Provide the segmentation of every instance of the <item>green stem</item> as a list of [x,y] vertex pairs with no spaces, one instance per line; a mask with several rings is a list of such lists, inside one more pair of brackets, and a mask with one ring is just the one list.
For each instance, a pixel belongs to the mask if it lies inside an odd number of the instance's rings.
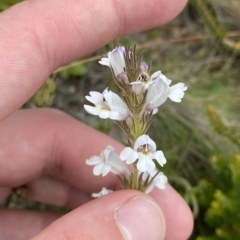
[[136,166],[136,164],[134,164],[133,180],[132,183],[132,189],[137,190],[138,190],[138,170]]

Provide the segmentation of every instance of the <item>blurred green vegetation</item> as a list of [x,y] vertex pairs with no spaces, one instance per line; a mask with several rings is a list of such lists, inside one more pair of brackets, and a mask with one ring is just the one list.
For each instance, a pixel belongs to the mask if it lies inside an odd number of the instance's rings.
[[[167,25],[153,29],[143,33],[118,38],[93,54],[85,59],[80,60],[67,67],[60,69],[55,74],[54,79],[50,78],[30,101],[38,107],[51,106],[56,107],[56,97],[60,88],[57,84],[55,78],[62,79],[64,83],[81,84],[86,91],[80,93],[87,95],[89,90],[102,90],[108,86],[115,91],[114,86],[111,82],[111,75],[109,70],[99,66],[96,60],[100,58],[116,45],[132,45],[137,43],[138,50],[144,52],[144,59],[148,62],[152,61],[152,72],[160,69],[173,83],[184,82],[188,87],[184,100],[179,104],[168,102],[160,108],[149,131],[150,136],[156,141],[159,149],[163,150],[168,162],[163,170],[169,178],[170,183],[182,194],[193,210],[195,219],[195,228],[191,239],[202,240],[240,240],[240,148],[240,121],[240,93],[240,58],[239,54],[240,26],[240,0],[190,0],[188,5],[180,16]],[[123,142],[124,135],[120,134],[115,125],[110,121],[97,120],[93,122],[88,114],[87,118],[81,117],[79,119],[112,136]],[[97,89],[96,81],[91,84],[91,79],[101,73],[101,89]],[[5,1],[0,2],[0,11],[18,1]],[[66,103],[64,109],[71,109],[73,105]],[[84,112],[79,107],[78,112]],[[45,209],[44,205],[39,209]]]
[[222,121],[213,106],[208,106],[208,114],[211,122],[216,132],[223,135],[239,147],[238,151],[227,157],[219,154],[214,156],[210,159],[212,170],[216,181],[213,182],[207,174],[204,177],[194,189],[194,194],[197,196],[199,205],[200,205],[202,218],[198,218],[197,222],[201,227],[200,236],[195,239],[200,240],[221,240],[240,239],[240,195],[240,138],[236,136],[236,132],[232,129],[226,126]]
[[24,0],[1,0],[0,5],[0,11],[2,11],[10,7],[11,6],[20,2]]

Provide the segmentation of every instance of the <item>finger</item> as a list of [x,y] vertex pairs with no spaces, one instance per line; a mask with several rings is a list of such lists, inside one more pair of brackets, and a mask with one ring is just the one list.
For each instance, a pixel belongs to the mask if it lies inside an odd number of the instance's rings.
[[47,239],[59,239],[63,240],[68,239],[76,239],[81,238],[82,240],[89,239],[101,239],[108,240],[113,239],[120,240],[125,239],[140,240],[144,239],[155,240],[163,240],[165,233],[165,221],[161,210],[154,200],[142,193],[134,191],[119,191],[90,202],[75,210],[56,221],[34,238],[34,240]]
[[175,240],[184,239],[184,240],[188,239],[192,232],[193,228],[193,215],[191,211],[181,196],[169,185],[167,184],[166,189],[162,190],[155,188],[150,194],[158,203],[161,207],[167,223],[166,232],[166,240]]
[[70,62],[75,59],[83,56],[102,46],[118,36],[140,31],[163,24],[175,17],[181,10],[188,0],[156,0],[150,2],[146,0],[119,1],[109,0],[100,0],[97,5],[95,1],[83,0],[54,0],[50,1],[46,0],[32,0],[21,3],[0,14],[0,30],[1,34],[0,45],[0,55],[5,57],[1,59],[0,78],[1,99],[0,106],[0,119],[2,119],[21,106],[24,102],[30,98],[43,82],[57,67]]
[[48,204],[58,206],[65,206],[71,209],[73,209],[91,200],[92,200],[92,198],[89,194],[82,191],[64,182],[48,177],[43,177],[41,178],[36,180],[28,184],[27,185],[29,191],[28,198],[29,199],[36,201],[42,202]]
[[[152,194],[156,199],[158,204],[161,208],[166,222],[166,235],[165,240],[187,240],[192,230],[192,216],[186,205],[180,197],[172,188],[169,187],[165,190],[161,190],[155,189]],[[28,239],[47,226],[51,222],[59,217],[60,215],[48,213],[23,212],[10,210],[10,211],[5,210],[0,212],[0,239]],[[77,227],[87,228],[82,232],[92,231],[92,227],[95,223],[92,225],[86,221],[86,216],[94,221],[99,221],[98,218],[103,218],[107,221],[112,220],[110,214],[105,212],[110,210],[105,208],[111,204],[115,204],[115,207],[111,208],[114,213],[114,217],[118,207],[123,205],[123,201],[132,199],[136,197],[136,195],[132,195],[132,191],[121,191],[116,193],[115,197],[112,195],[107,196],[109,200],[104,199],[96,200],[91,203],[85,204],[89,207],[83,206],[73,213],[75,214],[63,219],[65,220],[53,228],[60,228],[67,233],[65,234],[73,233],[77,235],[74,229],[69,230],[69,231],[62,228],[61,224],[65,226],[67,222],[70,226],[74,220],[75,222],[73,225]],[[139,212],[144,208],[141,204],[141,208],[137,210],[137,214],[128,210],[128,215],[132,216],[139,217]],[[147,215],[144,219],[144,224],[149,223],[147,219],[149,217],[153,222],[153,220],[147,211]],[[52,227],[49,229],[53,234],[57,234]],[[140,193],[137,193],[137,196],[140,196],[145,199],[147,198]],[[46,239],[62,239],[60,238],[51,238],[47,234]],[[22,238],[18,238],[20,230],[22,234]],[[8,238],[1,237],[1,233]],[[31,222],[31,227],[29,230],[29,222]],[[79,235],[82,230],[81,228],[78,231]],[[82,222],[87,223],[87,227],[86,227]],[[23,233],[22,229],[27,229]],[[103,237],[98,239],[108,239]],[[108,228],[113,226],[104,226]],[[95,215],[97,211],[98,216]],[[80,215],[82,218],[78,219]],[[77,218],[79,222],[76,222]],[[91,228],[88,228],[89,224]],[[157,228],[159,231],[159,226]],[[98,228],[102,228],[102,226]],[[107,230],[106,234],[108,234]]]
[[[156,188],[150,195],[152,196],[161,207],[164,214],[166,220],[168,224],[166,228],[167,236],[170,236],[164,240],[171,240],[188,239],[192,231],[193,227],[193,217],[192,213],[189,208],[179,194],[168,184],[166,190],[160,190]],[[33,184],[34,185],[30,189],[31,194],[29,197],[37,201],[42,201],[50,204],[62,206],[68,206],[73,209],[83,204],[83,198],[85,202],[92,200],[89,196],[86,199],[84,194],[79,191],[75,190],[67,191],[60,186],[55,184],[56,189],[52,186],[49,189],[49,185],[47,179],[41,180],[37,185]],[[181,231],[172,231],[172,229],[181,229]],[[44,185],[40,184],[45,181]],[[32,189],[34,186],[37,189]],[[58,193],[60,188],[60,194]]]
[[61,216],[60,214],[52,213],[45,213],[47,212],[42,213],[38,212],[30,211],[12,210],[0,209],[0,239],[3,240],[7,240],[11,239],[18,240],[24,240],[29,239],[37,234],[51,223]]
[[[65,181],[70,185],[87,193],[97,192],[103,187],[115,189],[117,178],[112,175],[103,178],[92,176],[92,167],[85,165],[85,159],[94,154],[99,154],[101,150],[110,144],[114,146],[118,152],[122,149],[122,146],[109,137],[89,128],[65,114],[58,111],[46,109],[37,109],[35,110],[22,110],[15,113],[0,123],[0,147],[0,185],[12,187],[30,182],[46,174]],[[66,194],[69,194],[68,189],[62,190],[60,195],[55,188],[60,186],[54,182],[53,187],[46,188],[46,192],[38,195],[42,196],[48,193],[47,189],[51,192],[57,192],[48,198],[55,199],[61,196],[66,200]],[[173,205],[176,212],[179,207],[183,216],[191,216],[186,205],[183,201],[181,205],[172,204],[170,208],[166,208],[173,214],[171,210]],[[164,192],[166,195],[166,203],[172,199],[179,199],[180,197],[175,191],[171,191],[171,188],[167,188]],[[180,218],[181,214],[179,214],[171,221],[176,227],[180,221],[189,226],[192,226],[189,217],[184,221]],[[41,189],[46,187],[46,183],[42,185],[39,183],[37,188]],[[189,233],[191,230],[185,226],[185,230]],[[156,200],[159,193],[154,196]],[[159,198],[161,202],[161,193]],[[170,215],[166,212],[166,216]]]
[[0,182],[0,186],[5,187],[15,187],[32,181],[44,175],[52,176],[67,182],[74,187],[76,187],[87,193],[98,192],[104,186],[115,189],[117,179],[115,175],[111,175],[104,177],[99,177],[93,176],[92,167],[86,165],[85,160],[93,155],[99,155],[102,150],[109,144],[115,147],[117,152],[122,149],[122,145],[105,135],[85,125],[65,114],[59,111],[47,109],[37,109],[33,110],[21,110],[16,112],[0,123]]

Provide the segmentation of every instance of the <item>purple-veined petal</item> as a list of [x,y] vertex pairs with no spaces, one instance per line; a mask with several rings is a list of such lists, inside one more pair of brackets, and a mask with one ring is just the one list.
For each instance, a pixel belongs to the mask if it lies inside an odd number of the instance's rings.
[[166,165],[166,159],[162,151],[158,150],[160,151],[156,151],[153,155],[153,158],[157,160],[157,161],[162,167],[165,163]]
[[124,72],[125,65],[125,61],[124,57],[125,49],[123,46],[118,46],[120,47],[116,47],[109,55],[110,57],[110,63],[113,70],[115,74],[115,76],[117,76],[123,72]]
[[108,53],[108,57],[106,58],[102,58],[99,62],[100,64],[108,66],[112,69],[116,77],[123,72],[124,72],[125,66],[125,61],[124,57],[125,49],[123,46],[118,46],[120,47],[117,47]]
[[144,134],[145,135],[140,135],[142,136],[138,137],[134,145],[134,149],[135,151],[140,147],[147,144],[148,146],[148,150],[149,148],[150,152],[155,152],[156,150],[156,145],[155,143],[148,135]]
[[118,46],[120,47],[117,47],[108,53],[108,57],[106,58],[102,58],[99,62],[100,64],[108,66],[112,69],[116,77],[123,72],[124,72],[125,65],[125,61],[124,57],[125,49],[123,46]]

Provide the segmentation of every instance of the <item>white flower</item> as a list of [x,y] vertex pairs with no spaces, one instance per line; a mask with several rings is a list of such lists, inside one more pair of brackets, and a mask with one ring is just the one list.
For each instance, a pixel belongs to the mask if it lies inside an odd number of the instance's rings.
[[108,53],[108,58],[102,58],[99,62],[100,64],[108,66],[112,69],[116,77],[118,77],[118,75],[124,72],[125,66],[125,58],[124,60],[125,48],[122,46],[118,46],[120,47],[117,47],[113,50]]
[[187,90],[187,86],[183,83],[178,83],[170,87],[170,85],[172,81],[166,77],[167,76],[162,75],[162,79],[167,85],[168,83],[168,97],[174,102],[181,102],[182,98],[183,98],[185,93],[183,92]]
[[118,116],[116,120],[120,121],[125,120],[130,116],[130,111],[127,106],[119,96],[111,91],[108,91],[110,92],[104,94],[104,97],[110,108],[112,112],[117,112],[118,114]]
[[[161,172],[158,173],[156,177],[155,175],[158,171],[156,168],[155,170],[150,176],[149,181],[151,178],[151,177],[155,176],[155,177],[152,182],[145,191],[146,194],[147,192],[147,194],[151,192],[155,186],[159,188],[160,189],[164,189],[166,188],[166,184],[168,181],[167,177]],[[142,177],[144,181],[145,180],[146,180],[149,175],[149,174],[145,172]]]
[[148,74],[146,71],[148,68],[147,64],[144,62],[142,62],[141,67],[141,68],[143,71],[139,76],[137,80],[137,81],[129,83],[132,85],[132,91],[138,95],[144,90],[148,89],[150,85],[154,83],[154,81],[158,79],[162,75],[160,70],[152,74],[150,78]]
[[90,92],[90,96],[86,96],[86,99],[95,105],[95,106],[84,105],[85,110],[89,113],[95,115],[99,116],[99,117],[104,119],[109,118],[113,120],[117,120],[120,121],[125,120],[130,116],[130,112],[127,106],[119,96],[111,91],[108,91],[106,88],[103,93],[96,92],[94,91]]
[[91,196],[95,198],[98,198],[108,194],[114,191],[105,188],[101,188],[103,189],[98,193],[92,193]]
[[166,76],[161,73],[161,71],[156,71],[151,77],[150,85],[148,82],[146,86],[147,88],[147,94],[146,101],[144,109],[144,111],[153,111],[153,115],[154,114],[158,112],[158,107],[164,103],[167,99],[168,98],[175,102],[180,102],[184,95],[184,91],[188,90],[187,89],[187,85],[186,87],[183,83],[178,83],[170,87],[171,81]]
[[172,101],[177,102],[181,102],[182,98],[183,98],[185,93],[183,92],[187,90],[187,85],[186,87],[184,83],[178,83],[174,85],[170,87],[169,86],[169,91],[168,96]]
[[126,176],[130,175],[130,171],[125,163],[122,162],[119,157],[114,151],[114,148],[110,146],[107,146],[107,148],[101,152],[100,156],[93,156],[89,159],[86,160],[86,164],[89,165],[95,165],[93,169],[93,174],[97,176],[102,174],[102,176],[106,176],[109,172],[122,176]]
[[156,145],[154,141],[147,135],[144,134],[137,139],[134,145],[134,149],[133,149],[129,147],[124,148],[119,157],[120,157],[121,160],[126,161],[127,164],[131,164],[137,160],[137,167],[140,172],[148,172],[149,174],[153,173],[155,169],[155,165],[152,159],[156,159],[158,163],[162,166],[166,163],[166,160],[162,151],[156,151]]
[[144,111],[153,111],[153,114],[157,113],[158,109],[158,107],[164,103],[167,99],[168,95],[168,85],[161,79],[159,78],[155,80],[153,84],[150,85],[147,91],[146,102],[144,107]]

